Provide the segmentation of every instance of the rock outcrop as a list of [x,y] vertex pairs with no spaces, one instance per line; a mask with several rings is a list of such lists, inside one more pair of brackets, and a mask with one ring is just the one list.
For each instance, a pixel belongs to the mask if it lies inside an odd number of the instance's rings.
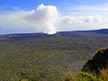
[[88,72],[94,75],[98,75],[99,73],[99,69],[104,69],[108,68],[108,48],[104,49],[103,50],[102,48],[98,50],[93,57],[93,59],[92,60],[88,60],[84,66],[83,65],[82,71],[87,72]]

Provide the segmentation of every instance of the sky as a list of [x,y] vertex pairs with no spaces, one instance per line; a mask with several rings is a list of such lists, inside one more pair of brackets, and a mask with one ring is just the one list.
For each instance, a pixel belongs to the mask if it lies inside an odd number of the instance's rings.
[[97,29],[108,28],[108,0],[1,0],[0,3],[0,34],[6,34],[25,33],[38,33],[42,32],[48,34],[55,34],[56,32],[63,31],[67,31],[86,30],[93,30]]

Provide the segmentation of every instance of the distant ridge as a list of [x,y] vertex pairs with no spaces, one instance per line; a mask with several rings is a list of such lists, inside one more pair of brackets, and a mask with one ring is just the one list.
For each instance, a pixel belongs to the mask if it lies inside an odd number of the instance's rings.
[[55,34],[50,35],[42,33],[31,33],[17,34],[10,34],[4,35],[0,35],[0,38],[31,38],[29,39],[34,38],[36,38],[48,36],[62,35],[63,35],[75,33],[91,33],[104,34],[108,34],[108,29],[102,29],[98,30],[89,30],[75,31],[68,31],[58,32]]
[[56,33],[58,34],[63,34],[76,33],[93,33],[104,34],[108,34],[108,29],[101,29],[99,30],[87,30],[75,31],[71,31],[65,32],[67,31],[61,32]]
[[108,29],[101,29],[99,30],[92,30],[80,31],[74,31],[76,32],[80,32],[89,33],[93,33],[104,34],[108,34]]
[[108,29],[100,29],[102,30],[97,30],[97,33],[104,34],[108,34]]

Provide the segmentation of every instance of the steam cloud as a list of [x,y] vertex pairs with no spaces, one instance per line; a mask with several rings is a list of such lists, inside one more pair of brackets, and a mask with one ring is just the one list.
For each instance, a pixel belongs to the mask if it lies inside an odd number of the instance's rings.
[[30,15],[29,13],[29,15],[24,17],[24,18],[27,22],[34,23],[41,23],[43,26],[44,33],[51,34],[55,34],[56,33],[56,29],[54,25],[54,24],[56,21],[58,17],[58,13],[56,7],[54,6],[45,6],[42,4],[40,5],[34,10],[33,9]]

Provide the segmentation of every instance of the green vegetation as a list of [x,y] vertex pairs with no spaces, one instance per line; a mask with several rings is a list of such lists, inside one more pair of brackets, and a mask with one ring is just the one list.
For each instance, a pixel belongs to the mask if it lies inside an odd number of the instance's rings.
[[76,75],[76,80],[79,81],[93,81],[95,78],[88,73],[86,72],[81,72]]
[[34,78],[38,81],[62,81],[62,77],[64,77],[70,72],[77,73],[81,71],[81,69],[85,63],[88,59],[91,59],[94,54],[94,52],[100,48],[106,48],[108,45],[108,35],[94,34],[75,33],[71,33],[71,34],[59,34],[52,36],[46,36],[42,35],[41,37],[35,38],[36,34],[34,34],[30,37],[35,36],[32,38],[27,37],[25,38],[12,38],[12,34],[10,37],[11,38],[3,38],[3,36],[0,36],[0,78],[1,81],[17,81],[20,79],[21,75],[21,73],[23,73],[28,74],[25,76],[29,76],[31,78],[36,77]]
[[[103,69],[104,70],[100,70],[100,75],[99,73],[98,77],[96,77],[91,74],[87,72],[80,72],[75,75],[70,74],[63,79],[60,80],[63,81],[108,81],[108,68],[107,70]],[[28,78],[30,77],[26,75],[28,74],[22,73],[19,81],[38,81],[34,78]]]
[[67,77],[63,80],[65,81],[97,81],[97,78],[86,72],[80,72],[75,75],[77,76]]
[[103,69],[104,70],[100,70],[100,75],[99,73],[98,77],[94,77],[93,75],[86,72],[80,72],[75,75],[77,76],[73,76],[69,77],[71,76],[66,77],[63,81],[108,81],[108,68],[107,70]]
[[22,73],[20,78],[19,81],[38,81],[34,78],[30,78],[29,76],[26,75],[28,74]]

